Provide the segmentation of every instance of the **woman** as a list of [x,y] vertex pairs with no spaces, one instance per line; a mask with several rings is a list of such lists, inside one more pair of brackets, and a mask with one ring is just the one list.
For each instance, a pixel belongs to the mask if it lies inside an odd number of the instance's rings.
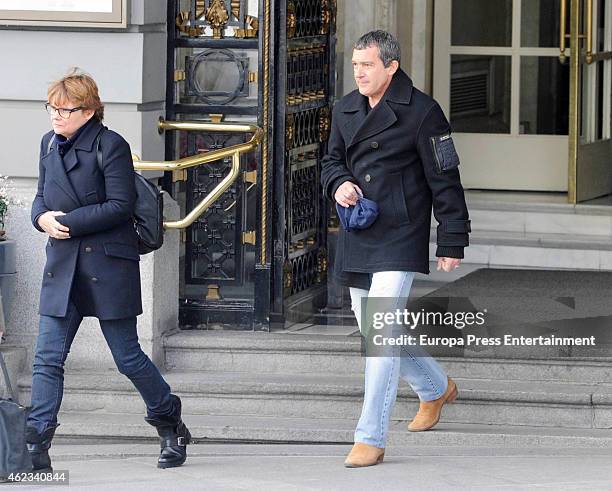
[[35,228],[49,236],[40,299],[40,322],[33,367],[31,412],[28,418],[26,436],[35,471],[48,471],[51,467],[48,451],[57,426],[57,415],[60,408],[63,390],[64,363],[83,316],[96,316],[119,371],[130,379],[141,395],[147,407],[146,421],[157,429],[162,445],[157,467],[164,468],[181,466],[185,461],[190,434],[181,419],[181,402],[139,345],[135,318],[142,313],[139,264],[138,241],[132,218],[136,197],[133,166],[129,145],[121,136],[102,125],[104,107],[100,100],[96,83],[90,76],[75,70],[49,86],[46,109],[50,116],[53,130],[42,136],[38,188],[32,207],[32,221]]

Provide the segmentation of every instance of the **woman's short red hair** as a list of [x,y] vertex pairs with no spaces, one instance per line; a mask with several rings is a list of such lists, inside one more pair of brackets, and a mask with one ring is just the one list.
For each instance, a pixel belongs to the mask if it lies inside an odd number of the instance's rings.
[[48,102],[56,107],[60,107],[67,102],[74,103],[85,109],[91,109],[95,111],[94,117],[102,122],[104,115],[104,106],[101,101],[99,95],[98,86],[92,77],[78,68],[75,67],[61,79],[51,83],[48,89]]

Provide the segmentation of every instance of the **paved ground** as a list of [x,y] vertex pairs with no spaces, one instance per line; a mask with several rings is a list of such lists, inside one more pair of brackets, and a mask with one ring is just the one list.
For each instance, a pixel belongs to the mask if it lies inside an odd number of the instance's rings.
[[69,470],[70,486],[19,485],[16,489],[51,489],[132,491],[217,490],[392,490],[496,489],[505,490],[539,489],[562,490],[612,490],[612,449],[554,449],[437,447],[389,448],[383,465],[360,469],[346,469],[341,465],[350,446],[323,445],[203,444],[189,446],[190,456],[184,467],[159,471],[156,467],[157,446],[152,443],[126,443],[121,445],[60,443],[54,443],[52,450],[55,470]]

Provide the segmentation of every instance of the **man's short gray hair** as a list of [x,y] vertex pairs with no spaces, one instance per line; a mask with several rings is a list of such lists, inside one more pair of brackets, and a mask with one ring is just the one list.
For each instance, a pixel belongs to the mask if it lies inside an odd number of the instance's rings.
[[389,66],[393,60],[400,62],[401,58],[401,50],[400,45],[396,38],[389,32],[382,30],[375,30],[367,33],[360,37],[354,45],[354,49],[361,50],[374,46],[378,47],[379,51],[379,55],[385,67]]

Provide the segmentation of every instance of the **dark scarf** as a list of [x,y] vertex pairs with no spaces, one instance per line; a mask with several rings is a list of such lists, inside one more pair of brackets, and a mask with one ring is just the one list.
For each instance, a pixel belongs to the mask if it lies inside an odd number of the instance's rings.
[[90,125],[94,123],[96,118],[92,117],[84,124],[78,129],[72,137],[67,138],[62,135],[58,134],[54,135],[57,142],[57,147],[59,152],[62,157],[67,153],[76,141],[82,132]]

